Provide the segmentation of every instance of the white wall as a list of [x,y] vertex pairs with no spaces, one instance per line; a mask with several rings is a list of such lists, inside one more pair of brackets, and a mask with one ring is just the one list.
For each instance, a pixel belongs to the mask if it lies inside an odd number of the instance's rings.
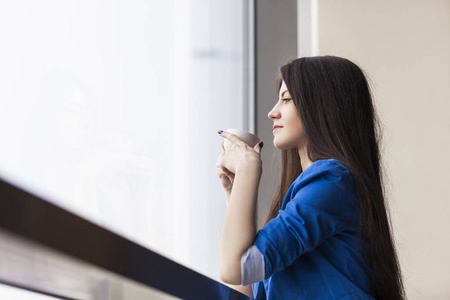
[[407,290],[408,299],[450,299],[450,98],[450,0],[398,0],[392,1],[346,0],[334,1],[318,0],[318,55],[334,55],[349,58],[368,72],[372,81],[376,104],[384,124],[384,158],[387,169],[388,190],[394,230]]

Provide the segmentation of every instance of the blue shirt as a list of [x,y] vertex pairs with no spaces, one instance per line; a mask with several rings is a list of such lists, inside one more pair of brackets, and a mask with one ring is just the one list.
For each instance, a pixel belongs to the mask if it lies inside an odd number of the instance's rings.
[[362,250],[364,244],[357,239],[358,204],[354,178],[344,165],[335,159],[316,160],[292,183],[285,197],[278,216],[267,223],[257,234],[254,243],[261,261],[260,267],[264,280],[252,284],[255,299],[309,299],[340,299],[373,299],[370,294],[369,270],[363,259]]

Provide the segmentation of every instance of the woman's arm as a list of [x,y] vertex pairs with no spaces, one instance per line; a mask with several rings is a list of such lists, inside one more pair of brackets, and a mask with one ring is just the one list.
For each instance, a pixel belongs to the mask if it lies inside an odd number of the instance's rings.
[[242,281],[241,274],[241,256],[252,244],[256,234],[255,214],[257,195],[261,174],[261,165],[249,163],[242,165],[236,171],[235,178],[232,191],[227,202],[226,213],[222,230],[220,246],[220,276],[221,280],[227,283],[235,285],[240,285]]
[[[243,285],[239,285],[225,284],[228,286],[250,297],[250,298],[254,298],[252,286],[251,285],[241,286]],[[226,199],[227,207],[230,200],[231,194],[231,192],[226,192]]]
[[241,285],[235,285],[227,284],[229,287],[234,289],[250,297],[250,298],[254,298],[252,286],[250,285],[243,286]]

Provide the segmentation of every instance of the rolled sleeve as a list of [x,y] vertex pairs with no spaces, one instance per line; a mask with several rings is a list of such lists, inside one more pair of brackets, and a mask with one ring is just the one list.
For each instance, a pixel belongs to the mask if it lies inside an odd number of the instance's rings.
[[254,244],[264,258],[264,274],[266,279],[276,272],[282,270],[290,265],[303,254],[313,250],[317,247],[326,239],[341,232],[356,221],[356,198],[353,177],[346,167],[336,160],[325,160],[315,162],[301,174],[297,180],[291,185],[285,200],[290,199],[285,207],[280,210],[278,216],[267,223],[265,227],[258,231]]

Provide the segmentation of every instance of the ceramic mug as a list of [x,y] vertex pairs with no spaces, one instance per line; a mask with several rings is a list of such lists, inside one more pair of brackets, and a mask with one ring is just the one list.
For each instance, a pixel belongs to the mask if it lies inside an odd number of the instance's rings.
[[[249,132],[243,130],[235,129],[227,129],[226,131],[235,135],[238,137],[248,145],[253,148],[254,147],[261,141],[259,137]],[[226,151],[230,149],[232,147],[233,143],[227,139],[224,139],[224,147]]]

